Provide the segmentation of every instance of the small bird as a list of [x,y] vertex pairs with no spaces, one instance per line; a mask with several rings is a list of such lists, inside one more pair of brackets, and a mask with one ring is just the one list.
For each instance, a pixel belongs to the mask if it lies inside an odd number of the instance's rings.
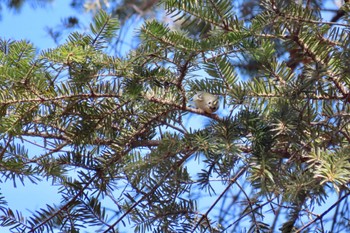
[[205,112],[210,114],[213,113],[218,110],[219,106],[219,96],[214,95],[207,92],[205,92],[199,91],[201,92],[197,92],[193,97],[193,101],[195,105],[195,107],[204,111]]

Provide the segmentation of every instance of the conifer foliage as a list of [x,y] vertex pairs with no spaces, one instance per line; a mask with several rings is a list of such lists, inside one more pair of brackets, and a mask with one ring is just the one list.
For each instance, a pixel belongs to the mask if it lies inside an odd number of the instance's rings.
[[[111,43],[118,39],[119,22],[102,10],[95,16],[88,33],[71,33],[66,42],[56,48],[38,52],[29,41],[13,41],[3,38],[0,42],[0,165],[2,182],[12,182],[16,185],[48,181],[59,187],[60,203],[49,203],[27,216],[7,205],[6,196],[0,195],[0,224],[11,228],[13,232],[79,232],[93,228],[100,232],[117,232],[127,229],[138,232],[349,232],[350,126],[349,23],[348,18],[349,4],[342,5],[342,21],[321,19],[320,8],[307,1],[294,1],[262,0],[256,7],[257,14],[251,19],[240,19],[235,12],[233,0],[163,0],[161,4],[173,21],[166,24],[156,20],[147,20],[139,31],[140,44],[126,56],[110,56]],[[218,114],[209,114],[189,106],[190,99],[196,91],[206,91],[220,96],[222,105]],[[208,123],[199,129],[193,125],[192,117],[202,116]],[[181,22],[181,27],[176,27],[174,22]]]

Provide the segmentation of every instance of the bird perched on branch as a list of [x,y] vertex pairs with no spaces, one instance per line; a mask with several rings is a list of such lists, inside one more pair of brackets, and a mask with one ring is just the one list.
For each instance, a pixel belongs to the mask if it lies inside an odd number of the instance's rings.
[[198,92],[193,96],[192,100],[196,108],[200,109],[207,113],[211,114],[217,111],[219,107],[219,96],[214,95],[207,92],[204,92],[200,91],[202,92]]

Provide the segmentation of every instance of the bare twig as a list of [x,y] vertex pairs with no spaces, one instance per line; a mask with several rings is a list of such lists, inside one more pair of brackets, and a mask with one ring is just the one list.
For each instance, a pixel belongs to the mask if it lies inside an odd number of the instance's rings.
[[222,192],[210,207],[205,214],[203,214],[201,218],[198,220],[196,224],[193,228],[191,232],[193,233],[201,223],[203,220],[207,218],[209,213],[222,198],[224,195],[231,187],[237,180],[240,176],[244,174],[248,167],[246,166],[242,168],[237,172],[237,173],[231,180],[230,178],[230,182],[223,192]]
[[338,206],[340,203],[342,201],[350,195],[350,192],[348,192],[348,193],[344,195],[344,196],[339,199],[325,211],[321,214],[316,217],[316,218],[309,222],[305,225],[294,232],[297,233],[302,232],[303,230],[307,228],[311,225],[315,223],[316,221],[320,220],[334,208]]
[[270,204],[273,199],[272,200],[268,200],[268,201],[261,205],[256,207],[250,211],[247,212],[241,216],[235,221],[229,225],[222,231],[220,232],[222,233],[228,231],[226,230],[230,228],[237,223],[242,219],[254,211],[258,210],[258,209],[262,208],[267,205]]

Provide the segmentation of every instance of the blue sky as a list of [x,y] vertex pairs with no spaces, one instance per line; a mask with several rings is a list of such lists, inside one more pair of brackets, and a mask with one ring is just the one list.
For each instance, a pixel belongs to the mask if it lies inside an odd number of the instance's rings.
[[54,27],[60,24],[61,20],[69,16],[74,16],[79,15],[79,19],[84,23],[89,23],[91,19],[89,15],[90,14],[78,13],[68,5],[70,1],[54,1],[43,8],[37,7],[34,9],[27,4],[18,12],[4,8],[2,9],[1,14],[2,18],[0,21],[0,37],[3,38],[19,40],[23,39],[27,39],[34,43],[34,45],[40,49],[52,48],[56,46],[55,42],[50,38],[45,28],[49,26]]

